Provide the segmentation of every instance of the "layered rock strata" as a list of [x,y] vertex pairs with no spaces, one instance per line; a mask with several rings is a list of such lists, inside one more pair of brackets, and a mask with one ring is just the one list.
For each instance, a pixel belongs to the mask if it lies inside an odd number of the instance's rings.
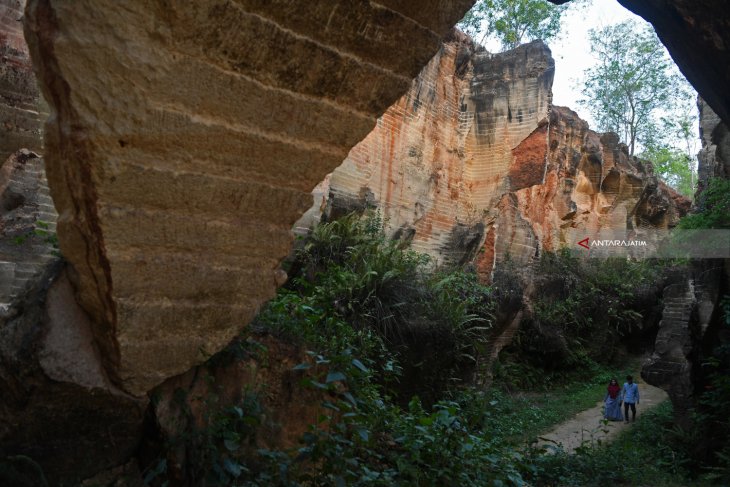
[[48,114],[47,106],[41,97],[33,71],[28,48],[23,38],[23,11],[26,0],[0,0],[0,161],[4,161],[17,150],[24,148],[37,152],[42,150],[41,131],[42,122]]
[[727,271],[724,267],[722,261],[694,261],[685,274],[664,289],[662,315],[652,357],[643,365],[641,375],[648,383],[666,390],[675,408],[675,416],[680,426],[686,429],[691,427],[693,419],[690,413],[696,405],[697,398],[703,391],[698,388],[703,382],[702,364],[718,343],[718,324],[721,319],[721,310],[718,305],[723,290],[728,288]]
[[711,109],[703,99],[698,98],[698,106],[700,117],[700,134],[702,147],[698,155],[698,193],[705,189],[712,178],[730,178],[730,131],[727,124],[722,122],[715,112]]
[[[674,282],[665,288],[663,294],[663,312],[653,354],[641,370],[646,381],[667,391],[673,403],[677,422],[686,429],[691,429],[693,420],[691,412],[697,405],[697,398],[703,391],[707,370],[702,367],[717,345],[728,340],[723,324],[724,314],[720,305],[721,297],[730,291],[730,259],[696,260],[690,262],[684,274],[676,277]],[[704,200],[702,193],[712,178],[730,178],[730,133],[727,126],[703,100],[698,99],[700,131],[702,147],[698,155],[698,185],[695,200],[697,204],[695,210],[702,210]]]
[[46,266],[55,258],[56,248],[55,232],[57,215],[50,197],[42,160],[37,154],[27,150],[21,150],[9,157],[0,167],[0,319],[12,315],[16,300],[44,271]]
[[149,2],[30,0],[26,9],[26,32],[38,77],[53,114],[46,126],[47,171],[52,194],[59,212],[58,233],[61,249],[75,271],[72,276],[82,306],[92,318],[94,335],[112,379],[134,394],[142,394],[168,377],[183,372],[228,343],[286,278],[277,266],[290,249],[292,224],[311,204],[310,190],[371,130],[375,118],[407,90],[413,78],[439,47],[441,38],[471,4],[470,0],[430,1],[389,0],[354,4],[332,0],[304,3],[224,0]]
[[[411,239],[414,249],[433,255],[439,262],[453,263],[464,262],[474,257],[484,233],[484,224],[496,216],[498,203],[512,183],[508,176],[512,162],[511,151],[548,119],[554,63],[546,46],[538,41],[504,54],[494,55],[474,46],[470,39],[457,32],[414,82],[410,91],[382,116],[373,132],[352,150],[345,161],[331,176],[327,212],[331,218],[352,209],[367,206],[378,207],[391,230]],[[522,176],[515,175],[515,185],[528,183],[519,177],[543,179],[544,159],[535,161],[536,170]]]
[[57,216],[50,198],[41,156],[27,150],[19,150],[0,166],[0,391],[0,485],[16,485],[16,479],[8,478],[8,459],[26,458],[41,465],[47,479],[54,485],[76,485],[87,476],[101,469],[115,466],[124,461],[134,452],[141,436],[144,404],[125,395],[112,384],[102,366],[89,319],[77,304],[62,260],[58,255],[55,234]]
[[354,148],[329,179],[325,216],[332,218],[351,210],[371,206],[380,209],[392,235],[410,238],[415,249],[430,254],[437,264],[461,264],[475,259],[481,273],[487,281],[496,263],[508,257],[522,264],[528,264],[542,252],[575,246],[579,240],[606,230],[640,233],[647,229],[668,229],[688,210],[689,202],[653,177],[651,166],[630,156],[615,134],[597,134],[570,109],[550,106],[553,61],[546,46],[538,41],[501,54],[489,54],[460,34],[455,34],[413,83],[412,89],[382,116],[373,132]]

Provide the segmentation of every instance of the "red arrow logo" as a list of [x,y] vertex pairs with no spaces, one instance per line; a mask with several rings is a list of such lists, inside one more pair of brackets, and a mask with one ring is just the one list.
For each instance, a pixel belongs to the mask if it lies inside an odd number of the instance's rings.
[[588,236],[587,238],[584,239],[578,242],[578,246],[579,245],[587,249],[589,249],[589,244],[588,246],[589,240]]

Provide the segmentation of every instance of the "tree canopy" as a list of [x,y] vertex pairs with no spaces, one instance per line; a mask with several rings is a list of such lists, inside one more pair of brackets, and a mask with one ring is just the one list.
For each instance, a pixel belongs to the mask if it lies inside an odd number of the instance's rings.
[[667,146],[661,147],[653,147],[648,149],[641,154],[641,158],[650,160],[653,163],[655,174],[660,177],[663,181],[688,198],[692,198],[694,191],[694,187],[696,178],[694,173],[691,156],[684,152]]
[[593,113],[599,130],[616,132],[627,142],[630,154],[634,155],[638,148],[655,148],[661,145],[669,135],[666,126],[675,123],[666,115],[683,103],[691,96],[689,86],[680,75],[653,30],[648,26],[639,26],[632,22],[628,21],[590,31],[591,50],[597,56],[597,64],[585,71],[585,85],[582,92],[585,98],[578,102]]
[[591,50],[597,59],[597,63],[585,71],[584,98],[578,102],[591,113],[598,126],[598,130],[615,132],[627,143],[630,155],[637,155],[654,163],[655,173],[676,190],[688,197],[692,197],[695,183],[694,160],[696,145],[696,111],[694,91],[681,75],[652,29],[647,25],[642,26],[630,21],[590,30]]
[[473,7],[459,23],[458,27],[468,34],[474,37],[482,33],[486,36],[493,36],[499,40],[505,49],[511,49],[522,43],[538,39],[547,41],[556,37],[560,30],[560,19],[566,7],[557,6],[544,0],[478,0]]

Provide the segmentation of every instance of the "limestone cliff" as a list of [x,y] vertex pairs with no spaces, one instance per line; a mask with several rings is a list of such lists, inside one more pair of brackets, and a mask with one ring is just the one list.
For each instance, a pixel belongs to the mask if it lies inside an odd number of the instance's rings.
[[37,152],[42,150],[41,135],[41,125],[48,113],[47,106],[40,96],[40,92],[33,72],[28,48],[23,37],[23,11],[26,0],[0,0],[0,161],[5,161],[14,151],[24,148]]
[[730,179],[730,131],[727,126],[707,104],[703,99],[699,97],[698,104],[700,116],[700,131],[702,147],[698,156],[698,191],[700,192],[707,187],[710,179],[717,177]]
[[690,203],[653,177],[651,166],[631,157],[615,134],[597,134],[569,108],[551,107],[551,89],[554,66],[548,47],[537,41],[501,54],[489,54],[460,33],[455,33],[414,82],[410,90],[380,118],[374,131],[352,150],[344,162],[329,178],[325,214],[329,219],[352,209],[373,206],[380,209],[392,234],[411,239],[414,249],[430,254],[439,263],[462,263],[475,259],[486,280],[497,262],[507,256],[526,264],[543,251],[553,251],[562,246],[575,246],[578,241],[601,230],[635,230],[672,227],[688,208]]
[[498,214],[496,206],[511,182],[506,178],[511,162],[510,152],[543,121],[547,120],[554,66],[547,47],[540,43],[527,44],[506,55],[493,55],[474,46],[470,40],[456,33],[455,38],[447,43],[413,83],[411,90],[380,118],[376,127],[361,143],[354,147],[343,163],[331,176],[328,214],[331,218],[352,207],[372,204],[380,208],[391,229],[412,238],[413,247],[446,262],[460,262],[473,258],[481,239],[485,220]]
[[138,396],[168,378],[183,372],[226,346],[286,278],[278,265],[291,246],[291,226],[308,207],[311,189],[346,156],[348,150],[370,131],[376,117],[406,91],[413,79],[438,48],[442,37],[470,6],[470,0],[351,2],[275,2],[222,0],[149,2],[31,0],[26,8],[25,31],[37,74],[53,113],[45,127],[46,165],[52,196],[59,212],[58,235],[62,253],[75,270],[71,275],[79,301],[92,318],[94,336],[106,369],[114,381]]
[[[724,318],[720,303],[722,296],[730,292],[730,259],[695,259],[689,263],[685,272],[675,276],[674,281],[664,289],[662,317],[653,354],[641,370],[646,381],[667,391],[673,403],[677,421],[683,427],[691,429],[693,418],[690,413],[696,406],[697,397],[703,392],[706,370],[702,365],[717,345],[728,339],[722,325]],[[702,193],[712,178],[730,178],[730,130],[700,97],[698,101],[700,116],[699,121],[702,147],[698,155],[698,186],[696,196],[697,210],[701,210],[703,203]]]
[[41,158],[36,154],[27,150],[20,150],[0,165],[0,326],[4,318],[12,314],[16,299],[43,272],[50,261],[54,259],[55,231],[57,216],[50,197]]

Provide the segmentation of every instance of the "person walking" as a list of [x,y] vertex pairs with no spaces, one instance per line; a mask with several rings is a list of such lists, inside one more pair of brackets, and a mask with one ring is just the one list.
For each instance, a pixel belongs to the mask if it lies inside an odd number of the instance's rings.
[[621,398],[624,405],[624,414],[625,422],[629,423],[629,408],[632,412],[632,422],[635,421],[636,413],[636,405],[639,404],[640,398],[638,385],[633,382],[633,376],[628,375],[622,389]]
[[621,388],[618,384],[617,379],[612,378],[607,387],[607,392],[604,401],[604,418],[611,421],[619,421],[623,420],[621,409]]

